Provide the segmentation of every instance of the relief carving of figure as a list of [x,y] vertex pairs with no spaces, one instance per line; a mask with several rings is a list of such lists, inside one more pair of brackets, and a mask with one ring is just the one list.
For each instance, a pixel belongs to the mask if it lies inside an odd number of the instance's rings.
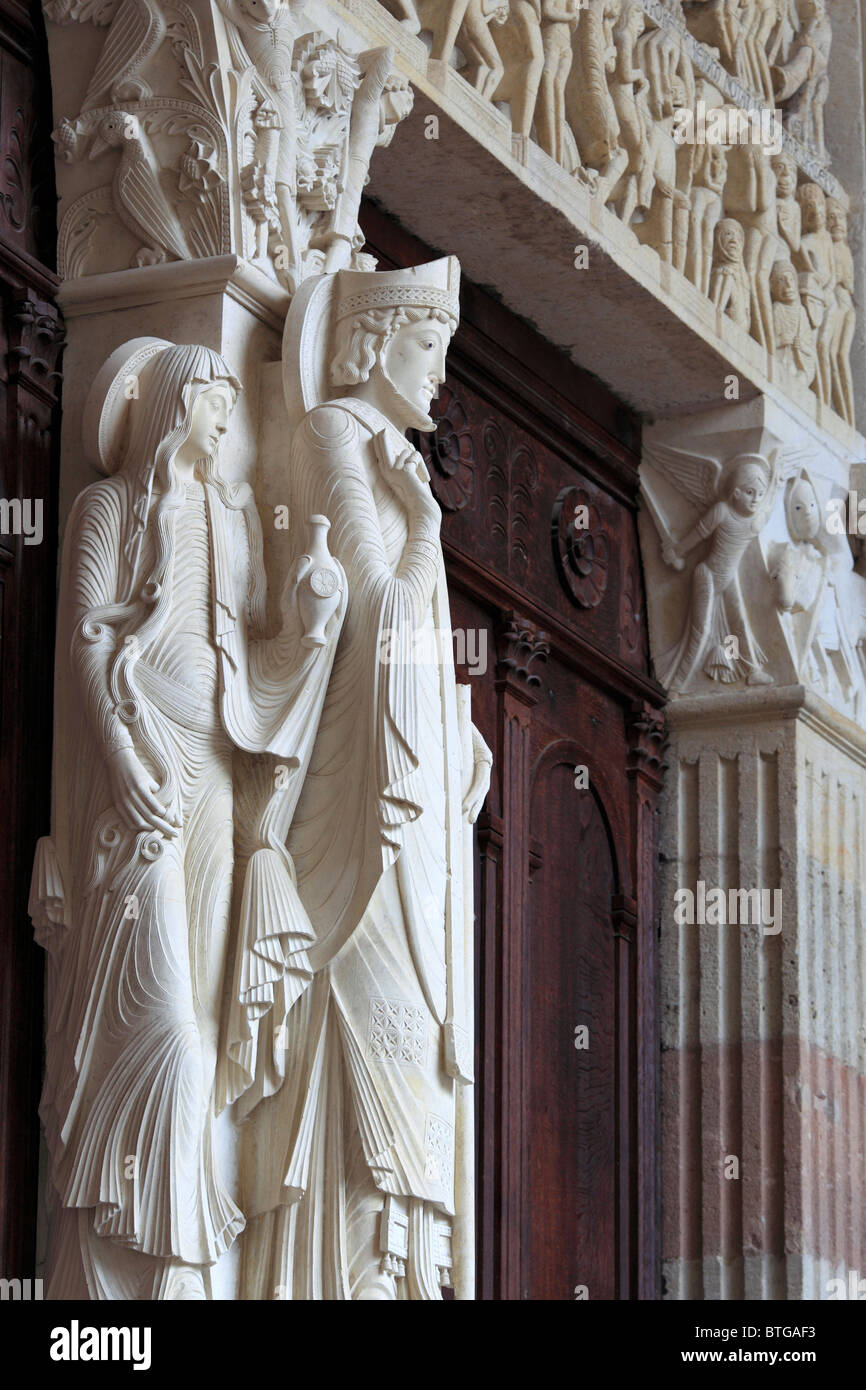
[[568,145],[570,133],[566,123],[565,98],[566,85],[573,61],[572,38],[580,16],[580,0],[542,0],[542,40],[544,63],[538,91],[535,114],[537,141],[543,150],[564,167],[568,164]]
[[797,272],[790,261],[776,261],[771,277],[774,319],[775,356],[789,372],[799,378],[805,387],[811,386],[817,372],[817,357],[814,332],[807,311],[801,302]]
[[837,307],[835,298],[836,258],[834,241],[827,227],[827,199],[823,190],[817,183],[808,183],[801,186],[798,193],[802,217],[802,232],[799,262],[801,273],[801,292],[813,326],[817,328],[818,371],[816,385],[819,398],[824,404],[833,405],[833,343],[836,327]]
[[824,161],[827,157],[824,126],[824,109],[829,91],[828,65],[832,41],[832,26],[824,0],[797,0],[800,27],[785,64],[773,68],[772,73],[775,101],[785,104],[785,125],[790,132]]
[[828,227],[833,243],[835,276],[835,305],[833,315],[833,332],[830,345],[833,405],[838,414],[852,426],[855,422],[854,390],[850,361],[850,353],[856,327],[856,311],[854,303],[854,263],[848,240],[847,212],[838,199],[828,198],[826,203]]
[[[624,224],[629,225],[637,206],[648,206],[651,193],[642,186],[642,175],[646,170],[645,151],[647,138],[646,107],[643,98],[649,85],[648,80],[636,61],[636,44],[645,27],[645,13],[639,0],[624,0],[613,36],[617,60],[609,79],[609,87],[618,126],[618,142],[626,152],[627,160],[609,199],[610,204]],[[610,171],[615,177],[618,164],[614,161]]]
[[491,100],[509,102],[511,122],[513,134],[528,139],[531,133],[545,58],[542,36],[542,0],[511,0],[507,21],[497,28],[494,39],[503,66],[500,79],[491,96]]
[[629,155],[621,142],[619,121],[610,86],[617,64],[617,48],[614,36],[614,25],[620,12],[617,0],[589,0],[587,7],[582,10],[574,39],[574,60],[566,88],[566,108],[568,123],[575,137],[581,165],[598,173],[598,197],[604,204],[610,198],[629,162]]
[[751,285],[744,261],[745,233],[740,223],[731,218],[725,218],[717,223],[715,230],[714,255],[709,294],[718,313],[726,314],[741,327],[748,331],[751,323]]
[[797,166],[791,156],[783,152],[771,158],[771,164],[776,177],[777,213],[778,234],[788,249],[789,256],[793,259],[799,255],[802,230],[802,221],[800,205],[797,199],[798,173]]
[[773,310],[769,276],[781,250],[778,234],[776,194],[776,179],[767,150],[761,143],[742,143],[731,146],[728,153],[728,175],[725,188],[724,207],[726,217],[734,217],[744,229],[744,260],[749,279],[751,299],[751,334],[769,353],[773,351]]
[[727,156],[725,148],[720,145],[705,144],[697,148],[694,168],[691,204],[691,214],[686,272],[688,277],[704,295],[709,296],[712,271],[715,234],[722,215],[724,189],[727,176]]
[[760,455],[743,454],[729,460],[724,466],[714,459],[692,457],[678,449],[656,445],[647,454],[648,462],[686,493],[701,516],[689,534],[679,539],[663,528],[662,553],[666,564],[683,571],[687,554],[704,542],[704,550],[692,574],[687,614],[679,644],[658,663],[658,678],[673,692],[682,692],[700,669],[712,680],[730,683],[745,680],[748,685],[772,684],[765,657],[754,637],[741,591],[739,570],[747,549],[765,527],[776,498],[780,477],[775,453],[769,460]]

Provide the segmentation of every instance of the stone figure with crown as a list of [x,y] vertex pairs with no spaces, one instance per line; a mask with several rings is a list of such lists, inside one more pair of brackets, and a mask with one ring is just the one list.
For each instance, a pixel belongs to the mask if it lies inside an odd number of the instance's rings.
[[329,549],[346,576],[348,604],[312,751],[287,839],[298,891],[315,938],[307,951],[313,980],[276,1035],[269,1024],[252,1081],[237,1106],[245,1116],[243,1297],[304,1299],[439,1299],[450,1283],[459,1298],[472,1298],[472,872],[466,842],[488,787],[491,755],[469,720],[468,688],[455,683],[438,511],[421,457],[406,441],[406,429],[432,430],[429,407],[444,376],[445,351],[459,318],[459,266],[453,257],[409,270],[367,273],[345,270],[307,280],[293,300],[284,335],[283,380],[292,438],[287,475],[291,516],[327,515]]

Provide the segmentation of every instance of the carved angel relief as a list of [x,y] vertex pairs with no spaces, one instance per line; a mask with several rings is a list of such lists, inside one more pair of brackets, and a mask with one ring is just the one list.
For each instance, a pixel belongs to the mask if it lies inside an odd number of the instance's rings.
[[[642,497],[660,535],[664,562],[676,570],[685,571],[688,557],[700,547],[697,560],[691,567],[686,595],[686,609],[681,634],[674,647],[656,654],[656,668],[660,681],[676,694],[691,688],[700,672],[713,681],[728,684],[743,681],[753,686],[773,683],[743,596],[740,567],[769,518],[780,482],[779,456],[744,453],[721,461],[655,443],[647,448],[642,466]],[[655,473],[690,501],[694,522],[685,533],[675,533],[653,481]]]
[[[60,273],[70,277],[111,269],[234,252],[257,263],[291,292],[309,275],[351,263],[363,266],[356,212],[373,147],[389,143],[396,125],[411,110],[412,94],[405,80],[391,74],[390,50],[351,53],[325,33],[297,34],[302,6],[295,0],[224,0],[219,13],[208,10],[207,25],[181,0],[50,0],[45,16],[56,24],[91,23],[109,30],[77,116],[64,116],[53,135],[60,160],[82,167],[59,229]],[[91,161],[104,180],[81,191]],[[231,62],[218,47],[221,23]]]
[[[805,450],[726,453],[720,451],[711,457],[649,440],[641,466],[643,506],[661,541],[661,564],[653,560],[657,578],[648,586],[656,672],[673,693],[707,694],[712,683],[763,685],[776,681],[808,684],[852,717],[861,717],[866,701],[866,665],[862,645],[866,632],[866,579],[856,572],[844,527],[829,524],[834,505],[829,481],[819,479],[805,463]],[[747,430],[744,445],[756,444]]]

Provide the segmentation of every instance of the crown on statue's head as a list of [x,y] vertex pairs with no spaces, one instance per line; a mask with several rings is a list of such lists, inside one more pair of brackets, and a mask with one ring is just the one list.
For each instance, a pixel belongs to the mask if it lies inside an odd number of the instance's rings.
[[364,272],[344,270],[338,272],[336,321],[368,310],[404,307],[418,307],[442,310],[457,322],[459,318],[459,294],[460,266],[456,257],[449,256],[419,266],[391,271]]

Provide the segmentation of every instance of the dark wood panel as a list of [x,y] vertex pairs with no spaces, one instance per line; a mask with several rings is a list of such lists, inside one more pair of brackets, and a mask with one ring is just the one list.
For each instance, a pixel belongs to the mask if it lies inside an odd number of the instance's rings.
[[[573,1300],[576,1286],[586,1286],[590,1299],[618,1297],[617,1206],[618,1047],[616,997],[617,951],[612,914],[615,880],[611,848],[599,803],[591,790],[574,788],[575,751],[561,742],[543,762],[533,786],[531,828],[540,853],[533,877],[529,921],[527,1008],[529,1039],[526,1067],[528,1114],[524,1298]],[[575,1047],[578,1028],[587,1028],[586,1047]]]
[[41,504],[42,536],[39,544],[26,544],[23,535],[0,536],[0,580],[4,592],[0,637],[0,1083],[0,1270],[5,1278],[34,1277],[39,1141],[38,1106],[42,1050],[42,953],[35,944],[26,907],[35,840],[49,829],[49,806],[57,522],[58,361],[62,335],[54,298],[57,282],[53,272],[54,210],[50,88],[40,9],[0,0],[0,459],[0,497]]

